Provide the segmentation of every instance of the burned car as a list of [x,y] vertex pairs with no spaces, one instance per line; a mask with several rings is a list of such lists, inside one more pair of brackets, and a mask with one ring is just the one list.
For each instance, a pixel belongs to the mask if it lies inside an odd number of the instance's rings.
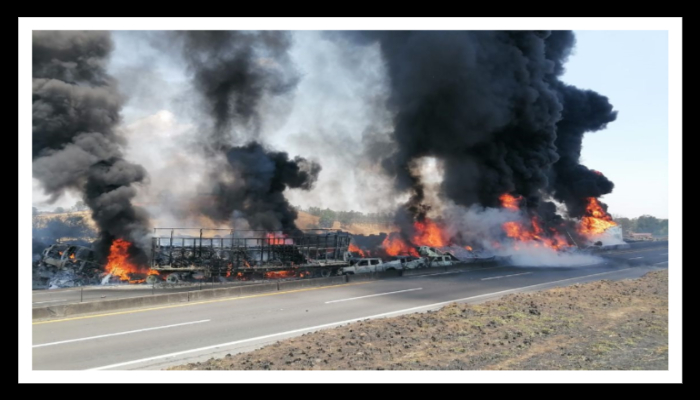
[[92,249],[83,246],[64,244],[54,244],[45,249],[42,253],[41,263],[48,268],[59,270],[71,270],[77,273],[90,273],[102,270],[101,266],[96,260],[96,255]]

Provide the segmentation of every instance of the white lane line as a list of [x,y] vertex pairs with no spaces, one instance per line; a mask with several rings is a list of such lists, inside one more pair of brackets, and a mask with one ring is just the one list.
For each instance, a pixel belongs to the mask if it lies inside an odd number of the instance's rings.
[[66,299],[59,299],[57,300],[44,301],[36,302],[31,303],[34,304],[39,304],[52,302],[56,302],[68,300]]
[[509,275],[500,276],[484,278],[481,279],[482,281],[487,280],[497,279],[510,277],[524,275],[533,273],[531,272],[526,272],[524,273],[515,274]]
[[631,260],[645,258],[643,257],[635,257],[631,258],[627,258]]
[[596,262],[592,263],[579,265],[572,265],[570,266],[577,267],[584,267],[598,265],[602,265],[609,264],[606,262]]
[[631,267],[617,270],[599,273],[543,283],[496,292],[447,301],[374,315],[362,317],[341,321],[277,333],[246,339],[176,352],[135,360],[88,369],[89,370],[102,370],[121,367],[129,365],[161,359],[165,359],[175,357],[180,355],[215,349],[222,347],[230,346],[292,334],[313,331],[320,329],[356,322],[367,319],[377,318],[414,311],[438,307],[456,302],[462,302],[488,296],[506,294],[516,292],[520,290],[531,289],[548,285],[590,277],[615,273],[632,269]]
[[[482,269],[473,269],[469,270],[459,270],[444,272],[428,274],[414,275],[412,275],[401,277],[405,279],[408,278],[419,278],[428,276],[432,276],[448,274],[468,273],[473,272],[479,271]],[[488,267],[489,270],[493,270],[501,268],[506,268],[511,266],[499,266],[497,267]]]
[[422,288],[411,288],[413,289],[409,289],[391,292],[369,295],[358,297],[344,299],[329,301],[325,302],[325,304],[335,303],[339,302],[348,301],[373,297],[380,296],[388,295],[398,293],[407,292],[411,291],[422,290]]
[[211,321],[208,318],[207,320],[203,320],[183,323],[143,329],[122,332],[95,336],[76,339],[67,340],[55,342],[33,345],[32,348],[42,347],[55,345],[75,342],[107,337],[123,335],[141,332],[163,329],[187,325],[202,323]]
[[414,275],[403,277],[406,278],[415,278],[422,277],[439,275],[450,274],[454,274],[464,272],[466,271],[450,271],[448,272],[444,272],[428,274]]
[[664,262],[655,263],[655,265],[663,264],[667,264],[669,262],[667,261],[662,261]]

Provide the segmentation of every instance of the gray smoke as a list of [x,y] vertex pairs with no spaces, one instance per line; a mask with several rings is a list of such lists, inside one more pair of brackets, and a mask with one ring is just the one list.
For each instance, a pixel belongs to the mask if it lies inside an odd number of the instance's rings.
[[144,212],[130,203],[137,191],[133,185],[144,181],[147,172],[141,167],[124,160],[121,149],[125,142],[115,132],[123,102],[113,78],[106,73],[106,64],[113,47],[109,32],[87,31],[33,31],[33,176],[40,181],[46,193],[54,200],[67,191],[79,192],[92,212],[92,216],[99,230],[95,246],[99,256],[106,259],[112,241],[119,238],[135,243],[132,254],[134,262],[144,263],[145,252],[140,244],[148,229],[148,219]]
[[[290,94],[299,80],[287,53],[291,43],[290,32],[270,31],[245,32],[241,31],[189,31],[173,33],[172,39],[181,45],[196,89],[201,99],[201,107],[214,124],[210,127],[201,126],[208,133],[201,135],[203,149],[211,158],[209,180],[204,186],[209,198],[198,203],[198,211],[217,221],[224,222],[230,220],[235,212],[240,212],[252,229],[283,230],[295,229],[296,212],[282,193],[287,188],[310,189],[317,178],[320,168],[318,164],[300,157],[290,159],[286,153],[269,150],[258,141],[261,129],[261,109],[266,99]],[[234,144],[251,140],[248,144],[240,146]]]

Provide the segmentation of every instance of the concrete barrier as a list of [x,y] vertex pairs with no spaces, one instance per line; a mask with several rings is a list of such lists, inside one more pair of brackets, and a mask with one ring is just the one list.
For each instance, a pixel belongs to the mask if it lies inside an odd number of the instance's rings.
[[32,319],[39,319],[61,317],[66,317],[76,315],[93,313],[110,311],[122,309],[145,307],[176,303],[187,302],[189,299],[188,293],[176,293],[142,297],[137,297],[89,302],[33,308]]
[[325,278],[305,279],[293,281],[280,281],[262,284],[231,287],[214,289],[196,290],[185,292],[98,301],[41,307],[32,309],[32,320],[67,317],[75,315],[104,312],[122,309],[138,308],[207,300],[215,298],[238,297],[270,292],[295,290],[307,288],[338,285],[350,282],[355,282],[393,278],[404,276],[413,276],[431,274],[447,271],[463,269],[484,268],[497,265],[497,262],[480,262],[476,263],[459,264],[447,267],[440,267],[387,271],[372,273],[342,276],[336,276]]
[[383,271],[374,273],[375,279],[380,279],[393,278],[400,277],[404,274],[403,273],[404,270],[393,270],[389,271]]
[[365,273],[363,274],[350,274],[345,276],[348,283],[349,282],[358,282],[375,280],[379,279],[376,273]]
[[285,291],[294,290],[306,288],[326,286],[336,285],[346,283],[346,278],[343,276],[334,276],[336,277],[321,278],[309,279],[305,279],[294,281],[289,281],[279,282],[279,291]]
[[414,276],[432,274],[443,272],[445,272],[445,267],[427,267],[429,268],[406,269],[402,271],[402,276]]
[[[188,292],[189,294],[189,300],[190,302],[195,301],[199,301],[208,300],[213,298],[215,293],[214,294],[215,290],[195,290]],[[219,290],[221,289],[216,289]]]
[[238,287],[239,291],[239,296],[244,296],[257,294],[276,291],[278,290],[278,282],[271,283],[250,285]]

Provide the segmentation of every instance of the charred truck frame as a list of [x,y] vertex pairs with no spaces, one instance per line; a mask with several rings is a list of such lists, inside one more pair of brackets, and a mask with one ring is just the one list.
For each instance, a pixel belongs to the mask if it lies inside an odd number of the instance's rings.
[[[331,229],[298,230],[291,232],[278,231],[274,232],[255,230],[171,228],[154,228],[151,252],[151,269],[158,271],[189,273],[201,273],[208,277],[218,276],[235,277],[243,279],[257,279],[266,277],[270,274],[285,272],[291,276],[302,277],[326,277],[337,274],[340,268],[349,265],[347,258],[351,237],[349,233]],[[161,236],[165,232],[169,232],[168,236]]]

